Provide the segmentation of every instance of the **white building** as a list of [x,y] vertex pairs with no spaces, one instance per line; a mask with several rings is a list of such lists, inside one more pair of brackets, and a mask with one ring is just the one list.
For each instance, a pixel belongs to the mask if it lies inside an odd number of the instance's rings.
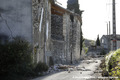
[[[113,50],[113,35],[103,35],[101,38],[100,43],[101,41],[101,46],[105,49],[109,50]],[[120,48],[120,35],[118,35],[116,36],[117,40],[117,49]]]

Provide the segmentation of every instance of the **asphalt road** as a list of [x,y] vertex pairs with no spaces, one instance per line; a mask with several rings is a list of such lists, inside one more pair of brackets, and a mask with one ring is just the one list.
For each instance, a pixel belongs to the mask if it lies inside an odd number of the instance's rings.
[[72,70],[74,71],[71,70],[70,72],[66,71],[59,72],[52,74],[47,75],[42,77],[39,77],[35,79],[31,79],[34,80],[93,80],[97,77],[100,77],[100,75],[95,75],[95,72],[99,66],[101,62],[101,59],[103,58],[89,58],[91,59],[87,59],[82,61],[77,65],[73,65],[76,67],[81,68],[78,70]]

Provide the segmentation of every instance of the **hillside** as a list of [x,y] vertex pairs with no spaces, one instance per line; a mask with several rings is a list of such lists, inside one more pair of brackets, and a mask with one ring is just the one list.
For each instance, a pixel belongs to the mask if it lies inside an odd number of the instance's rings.
[[93,40],[85,39],[84,41],[85,47],[89,47],[90,45],[94,45],[95,41]]

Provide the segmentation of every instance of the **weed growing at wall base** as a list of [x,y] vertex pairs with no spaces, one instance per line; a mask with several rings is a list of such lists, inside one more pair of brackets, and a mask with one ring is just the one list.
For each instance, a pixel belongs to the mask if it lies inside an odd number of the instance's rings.
[[48,67],[49,68],[45,63],[42,62],[39,62],[36,66],[34,70],[37,74],[48,71]]

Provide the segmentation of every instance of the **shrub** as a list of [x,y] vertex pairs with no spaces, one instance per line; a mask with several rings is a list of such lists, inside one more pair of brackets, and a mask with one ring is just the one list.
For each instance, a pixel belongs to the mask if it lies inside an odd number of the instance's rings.
[[86,47],[84,49],[85,51],[85,55],[88,51],[88,48]]
[[100,68],[102,68],[102,69],[106,67],[105,63],[105,59],[101,60]]
[[106,69],[105,60],[104,58],[101,62],[100,67],[103,71],[102,72],[102,76],[106,76],[105,77],[109,76],[108,71]]
[[35,72],[39,73],[40,72],[41,73],[47,71],[49,67],[44,63],[43,62],[39,62],[36,66],[35,68]]
[[119,77],[119,78],[114,80],[120,80],[120,53],[120,49],[119,49],[114,52],[110,52],[110,53],[106,55],[105,60],[104,62],[103,60],[104,64],[101,64],[101,68],[102,66],[103,68],[102,67],[103,71],[102,75],[105,76]]
[[[31,72],[32,74],[32,57],[31,55],[32,51],[31,47],[29,43],[23,39],[19,37],[16,37],[14,40],[7,42],[4,44],[0,44],[0,76],[10,76],[11,74],[11,77],[15,75],[28,76]],[[10,78],[8,79],[10,80]]]
[[[120,77],[120,49],[118,49],[118,50],[114,52],[114,53],[111,57],[108,64],[109,66],[109,75],[114,77]],[[120,78],[119,78],[119,79],[120,79]]]

